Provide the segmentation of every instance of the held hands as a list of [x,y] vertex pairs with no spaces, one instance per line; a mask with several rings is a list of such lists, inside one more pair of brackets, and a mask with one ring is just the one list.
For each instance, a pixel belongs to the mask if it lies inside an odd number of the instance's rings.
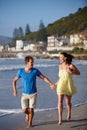
[[55,89],[56,87],[56,85],[52,83],[51,86],[50,84],[51,89]]

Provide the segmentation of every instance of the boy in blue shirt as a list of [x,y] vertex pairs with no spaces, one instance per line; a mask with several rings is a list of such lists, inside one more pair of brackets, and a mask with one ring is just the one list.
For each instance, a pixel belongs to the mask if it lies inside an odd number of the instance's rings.
[[37,93],[36,82],[36,78],[37,76],[44,80],[45,82],[49,84],[52,89],[56,88],[55,87],[55,85],[45,76],[37,69],[35,68],[33,68],[34,61],[33,57],[29,56],[26,56],[25,59],[25,68],[21,68],[18,72],[16,76],[15,78],[14,76],[13,83],[13,92],[14,96],[17,96],[17,92],[16,85],[17,81],[21,78],[22,82],[22,91],[21,104],[23,113],[27,114],[26,115],[26,120],[28,123],[28,127],[32,127],[32,122],[34,114],[34,108],[36,103]]

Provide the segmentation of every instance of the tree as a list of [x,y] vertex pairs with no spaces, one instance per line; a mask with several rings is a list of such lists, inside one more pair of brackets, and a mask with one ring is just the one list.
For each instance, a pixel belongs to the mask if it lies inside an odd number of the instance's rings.
[[45,27],[45,26],[42,20],[40,20],[39,30],[46,28]]
[[13,40],[16,40],[18,37],[18,29],[16,27],[13,32]]
[[39,30],[37,34],[36,41],[41,41],[46,42],[47,37],[46,32],[46,30],[42,20],[40,21]]
[[22,27],[17,28],[19,29],[16,28],[14,29],[13,34],[13,39],[15,40],[23,36],[23,31]]
[[23,35],[23,31],[22,27],[19,27],[18,31],[19,35],[18,37],[22,37]]
[[31,34],[29,33],[31,32],[30,29],[29,24],[27,24],[25,30],[25,35]]

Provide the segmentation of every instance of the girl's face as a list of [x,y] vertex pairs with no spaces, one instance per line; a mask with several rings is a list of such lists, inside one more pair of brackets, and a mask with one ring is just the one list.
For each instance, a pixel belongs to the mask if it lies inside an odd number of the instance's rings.
[[60,54],[59,59],[61,63],[66,62],[66,56],[65,58],[63,54]]

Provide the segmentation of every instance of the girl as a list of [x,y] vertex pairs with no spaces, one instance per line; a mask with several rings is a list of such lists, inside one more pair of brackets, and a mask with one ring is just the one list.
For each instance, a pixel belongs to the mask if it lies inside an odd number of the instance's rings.
[[59,120],[58,124],[60,125],[62,124],[62,120],[63,104],[63,100],[65,95],[67,108],[68,109],[67,120],[70,120],[71,118],[71,99],[72,95],[76,93],[76,89],[73,82],[72,76],[72,74],[79,75],[80,75],[80,73],[78,69],[77,69],[75,65],[72,64],[72,60],[73,56],[64,52],[62,52],[59,57],[59,59],[61,63],[59,66],[59,79],[56,84],[57,86],[58,102],[58,106]]

